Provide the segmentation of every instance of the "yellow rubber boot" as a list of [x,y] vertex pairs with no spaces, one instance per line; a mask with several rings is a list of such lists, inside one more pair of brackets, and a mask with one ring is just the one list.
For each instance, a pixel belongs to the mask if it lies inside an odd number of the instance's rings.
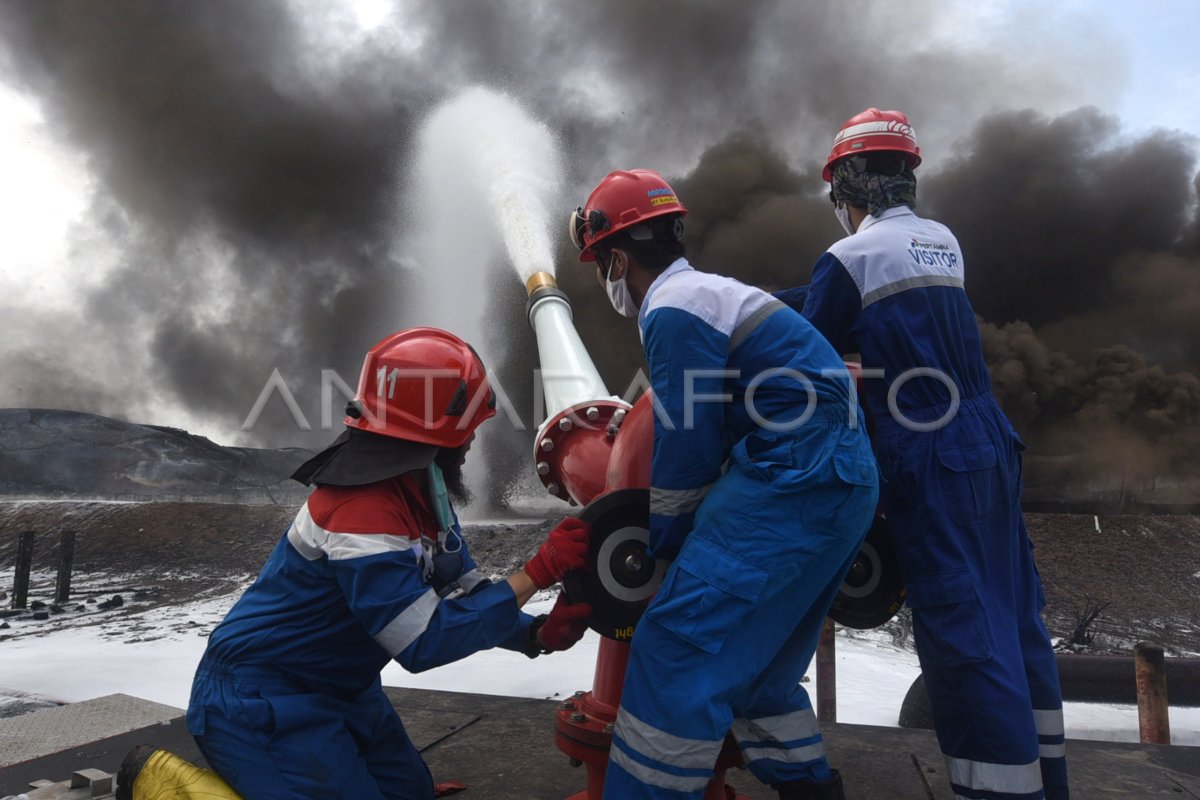
[[216,772],[198,766],[166,750],[140,744],[126,756],[117,775],[116,800],[243,800]]

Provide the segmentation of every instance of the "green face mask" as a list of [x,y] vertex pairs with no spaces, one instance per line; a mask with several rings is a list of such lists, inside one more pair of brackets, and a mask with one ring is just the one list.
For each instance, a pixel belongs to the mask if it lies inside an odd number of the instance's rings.
[[440,530],[444,536],[453,526],[453,519],[447,490],[441,468],[435,463],[430,463],[427,468],[427,474],[430,491],[434,504]]

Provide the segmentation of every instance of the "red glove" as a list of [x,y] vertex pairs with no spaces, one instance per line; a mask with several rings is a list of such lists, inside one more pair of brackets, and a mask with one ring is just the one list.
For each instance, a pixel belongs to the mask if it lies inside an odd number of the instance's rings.
[[546,649],[552,651],[562,651],[570,648],[581,639],[588,626],[588,621],[592,612],[592,606],[586,603],[570,604],[565,594],[560,594],[551,612],[540,627],[537,636],[539,643]]
[[544,589],[560,581],[565,573],[581,569],[586,565],[589,546],[590,525],[577,518],[567,516],[552,531],[534,556],[524,566],[524,570],[538,589]]

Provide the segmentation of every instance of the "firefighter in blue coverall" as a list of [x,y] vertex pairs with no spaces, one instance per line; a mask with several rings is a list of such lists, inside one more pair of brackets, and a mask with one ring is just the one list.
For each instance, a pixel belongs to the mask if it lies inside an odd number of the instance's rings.
[[432,778],[381,687],[379,672],[392,658],[412,672],[423,671],[498,645],[531,656],[571,647],[583,635],[590,606],[566,604],[563,594],[548,617],[533,618],[519,610],[537,589],[546,588],[586,562],[588,526],[571,517],[559,524],[523,570],[494,584],[475,567],[446,493],[462,496],[461,465],[477,426],[496,413],[482,362],[464,341],[436,328],[414,328],[389,336],[367,354],[355,401],[347,409],[347,430],[334,444],[301,467],[294,477],[316,487],[254,582],[212,634],[196,673],[186,723],[210,765],[247,800],[311,798],[429,800],[435,796]]
[[908,592],[918,654],[951,784],[959,798],[1006,800],[1064,799],[1068,797],[1061,696],[1054,652],[1040,613],[1045,601],[1020,507],[1021,441],[992,396],[975,316],[964,290],[964,261],[957,240],[944,225],[915,216],[915,167],[921,162],[913,131],[903,113],[872,108],[848,120],[837,135],[824,172],[837,215],[847,233],[816,262],[810,286],[778,293],[827,337],[839,353],[859,352],[865,373],[864,400],[874,427],[874,445],[883,478],[882,503]]
[[582,261],[593,262],[616,311],[638,319],[656,404],[651,479],[650,553],[673,562],[635,632],[606,774],[605,799],[701,798],[726,735],[731,730],[752,773],[790,800],[834,800],[843,796],[840,777],[827,763],[817,722],[801,680],[814,653],[824,618],[868,528],[877,500],[878,474],[864,431],[850,427],[851,392],[845,366],[827,342],[798,314],[764,292],[725,277],[696,271],[683,256],[683,206],[663,177],[646,169],[607,175],[572,218],[571,231]]

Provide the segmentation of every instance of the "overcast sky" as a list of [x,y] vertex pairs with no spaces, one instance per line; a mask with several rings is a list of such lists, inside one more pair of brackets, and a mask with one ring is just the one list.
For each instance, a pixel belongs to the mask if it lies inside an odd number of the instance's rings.
[[[977,306],[1001,353],[1023,323],[1050,357],[1091,365],[1088,346],[1126,344],[1138,370],[1162,363],[1168,374],[1196,372],[1196,315],[1178,297],[1200,287],[1194,241],[1196,136],[1200,134],[1200,62],[1191,38],[1200,27],[1200,3],[1189,0],[1027,2],[1023,0],[805,3],[776,0],[493,3],[285,0],[97,4],[72,0],[0,0],[0,406],[65,408],[188,428],[224,443],[313,446],[329,435],[298,430],[277,401],[254,432],[238,430],[276,368],[316,425],[322,368],[354,383],[363,350],[391,330],[420,319],[421,270],[408,209],[419,203],[409,177],[421,122],[442,102],[475,84],[505,92],[554,133],[565,157],[561,217],[611,168],[656,167],[691,191],[696,252],[704,267],[774,288],[807,280],[811,262],[838,233],[816,171],[840,122],[869,105],[907,110],[920,140],[929,205],[963,237]],[[1038,199],[1021,224],[1043,236],[1055,269],[1094,228],[1124,228],[1055,278],[1025,250],[1014,274],[986,242],[999,208],[1013,208],[1031,190]],[[568,279],[582,333],[609,377],[636,355],[634,332],[621,328],[613,349],[600,337],[619,324],[600,294]],[[491,329],[528,350],[518,283],[463,288],[516,295]],[[1124,283],[1117,258],[1146,253],[1150,279]],[[1046,171],[1038,180],[990,192],[1027,164]],[[1070,184],[1038,195],[1047,175]],[[454,309],[441,309],[442,324],[454,328]],[[1077,212],[1054,222],[1072,196]],[[1022,382],[1013,403],[1034,393]],[[562,240],[554,257],[569,260]]]

